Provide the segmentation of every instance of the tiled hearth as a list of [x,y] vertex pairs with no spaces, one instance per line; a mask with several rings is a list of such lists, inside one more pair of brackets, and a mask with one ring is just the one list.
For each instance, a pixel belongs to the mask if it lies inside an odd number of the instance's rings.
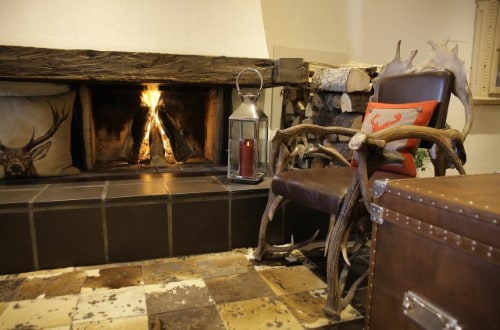
[[[18,273],[32,270],[124,262],[175,256],[182,256],[230,250],[234,248],[255,246],[261,217],[267,200],[269,177],[258,185],[232,183],[227,180],[224,167],[203,173],[203,166],[192,167],[185,165],[182,171],[161,171],[152,170],[148,173],[123,172],[94,175],[87,173],[77,177],[50,178],[25,181],[5,181],[0,184],[0,274]],[[295,234],[296,241],[306,237],[320,227],[325,234],[328,224],[327,216],[289,204],[275,218],[271,225],[270,242],[281,243],[289,240],[290,234]]]

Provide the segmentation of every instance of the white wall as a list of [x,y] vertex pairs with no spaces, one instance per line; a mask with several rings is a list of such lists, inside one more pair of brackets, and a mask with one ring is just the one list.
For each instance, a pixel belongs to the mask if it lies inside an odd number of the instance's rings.
[[[470,75],[470,71],[474,26],[475,0],[323,0],[307,1],[297,0],[261,0],[267,41],[270,55],[275,54],[274,50],[280,49],[279,56],[287,56],[286,49],[293,49],[289,56],[298,53],[297,49],[303,49],[306,60],[315,61],[321,56],[330,54],[332,64],[342,64],[338,59],[338,53],[345,53],[349,61],[373,64],[381,64],[389,62],[394,56],[397,40],[402,40],[401,54],[404,59],[413,48],[419,51],[413,63],[420,63],[430,55],[430,48],[426,42],[432,40],[439,42],[449,40],[451,46],[458,43],[459,57],[464,60],[465,71]],[[476,106],[474,124],[465,144],[468,155],[466,167],[467,174],[500,171],[500,153],[494,151],[500,144],[500,106]],[[464,123],[463,108],[459,100],[453,97],[450,106],[449,123],[452,127],[461,129]]]
[[[149,52],[259,58],[269,58],[266,41],[260,0],[86,0],[82,1],[60,0],[0,0],[0,45],[28,46],[67,49],[82,49]],[[270,115],[270,102],[266,100],[264,109]]]
[[[338,64],[347,60],[377,64],[387,63],[393,57],[397,40],[402,39],[402,55],[406,56],[411,49],[419,49],[415,64],[428,57],[430,47],[425,43],[429,39],[440,41],[447,39],[459,45],[459,56],[464,59],[467,72],[470,67],[475,5],[474,0],[320,0],[309,1],[299,0],[92,0],[80,1],[56,0],[0,0],[0,44],[43,47],[155,52],[252,57],[266,57],[301,56],[307,60]],[[500,153],[494,151],[500,144],[500,106],[482,106],[476,108],[475,122],[466,143],[469,159],[465,169],[470,173],[490,172],[500,169]],[[453,127],[461,128],[463,121],[461,104],[456,100],[452,100],[450,122]]]
[[0,44],[54,48],[157,52],[181,54],[220,55],[264,58],[268,57],[261,9],[259,0],[89,0],[82,1],[53,0],[0,0]]

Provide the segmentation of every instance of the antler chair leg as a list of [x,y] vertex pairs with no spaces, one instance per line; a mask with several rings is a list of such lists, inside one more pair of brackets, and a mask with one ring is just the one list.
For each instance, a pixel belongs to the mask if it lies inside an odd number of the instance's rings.
[[266,236],[269,223],[272,220],[277,209],[284,201],[283,196],[275,195],[270,189],[268,197],[268,201],[262,217],[259,232],[258,243],[256,248],[254,252],[254,256],[256,260],[260,261],[266,253],[267,251],[266,249],[268,245]]
[[267,231],[269,223],[273,218],[277,208],[283,205],[286,200],[283,196],[276,195],[271,191],[269,193],[268,202],[262,218],[259,233],[259,237],[257,246],[254,252],[254,258],[259,261],[268,253],[287,254],[291,253],[293,250],[298,249],[307,245],[314,241],[319,233],[318,229],[311,237],[304,241],[295,243],[292,236],[291,243],[277,246],[268,244],[267,239]]
[[327,265],[327,281],[328,287],[327,302],[324,311],[336,320],[340,320],[340,312],[350,301],[350,299],[342,299],[343,289],[340,288],[339,267],[339,259],[341,255],[341,247],[343,238],[349,225],[353,211],[361,196],[359,180],[355,179],[348,191],[336,222],[328,238]]

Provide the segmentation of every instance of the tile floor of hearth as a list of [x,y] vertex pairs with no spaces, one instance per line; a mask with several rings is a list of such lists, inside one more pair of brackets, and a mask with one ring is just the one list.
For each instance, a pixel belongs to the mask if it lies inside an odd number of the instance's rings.
[[237,329],[268,329],[272,328],[289,329],[362,329],[363,317],[358,307],[349,306],[342,312],[342,321],[337,323],[325,316],[322,310],[326,300],[326,285],[320,267],[303,253],[298,250],[294,251],[291,258],[256,263],[252,256],[252,249],[236,249],[231,251],[184,257],[159,259],[135,262],[46,270],[0,276],[0,329]]

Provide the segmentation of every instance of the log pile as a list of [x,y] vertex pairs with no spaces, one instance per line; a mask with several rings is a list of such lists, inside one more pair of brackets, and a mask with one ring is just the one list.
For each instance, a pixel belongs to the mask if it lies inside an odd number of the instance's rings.
[[[324,126],[339,126],[357,129],[361,128],[364,113],[372,92],[372,80],[376,75],[376,68],[371,67],[363,68],[346,67],[338,68],[309,63],[310,75],[308,87],[284,87],[283,92],[282,127],[286,128],[303,123],[309,123]],[[350,138],[337,135],[328,136],[327,144],[336,148],[349,160],[352,156],[347,144]],[[299,166],[313,166],[318,160],[311,160],[310,164],[306,161]]]

